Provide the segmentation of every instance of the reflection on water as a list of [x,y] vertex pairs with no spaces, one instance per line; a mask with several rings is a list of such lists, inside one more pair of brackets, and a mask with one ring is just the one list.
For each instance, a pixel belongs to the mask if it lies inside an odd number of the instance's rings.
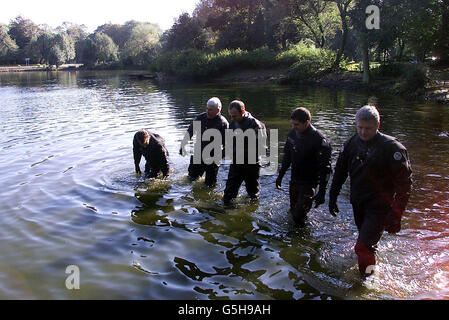
[[[157,85],[148,81],[136,81],[123,72],[74,72],[36,73],[0,74],[0,171],[1,195],[0,298],[82,299],[86,298],[153,299],[430,299],[449,297],[448,217],[449,139],[443,133],[449,129],[449,110],[443,106],[405,101],[397,98],[315,88],[246,84]],[[224,208],[221,201],[229,165],[223,165],[219,170],[217,187],[211,191],[204,186],[204,178],[191,184],[186,177],[189,159],[177,153],[185,129],[211,96],[219,96],[225,106],[235,98],[245,101],[248,110],[265,123],[268,129],[278,128],[282,146],[289,128],[289,113],[295,107],[302,104],[312,111],[314,125],[332,140],[334,162],[342,143],[353,133],[355,111],[368,100],[377,100],[382,117],[381,131],[396,136],[408,148],[414,172],[414,191],[404,219],[403,230],[397,235],[385,234],[379,245],[377,275],[362,284],[359,279],[353,247],[357,236],[346,184],[339,199],[341,213],[334,219],[324,205],[310,212],[306,228],[296,230],[288,213],[288,193],[274,189],[275,176],[261,176],[261,198],[257,203],[248,200],[243,187],[234,207]],[[167,180],[145,179],[134,174],[131,144],[134,132],[142,128],[147,128],[163,135],[169,150],[172,173]],[[65,268],[72,264],[79,265],[81,274],[81,291],[65,289]]]

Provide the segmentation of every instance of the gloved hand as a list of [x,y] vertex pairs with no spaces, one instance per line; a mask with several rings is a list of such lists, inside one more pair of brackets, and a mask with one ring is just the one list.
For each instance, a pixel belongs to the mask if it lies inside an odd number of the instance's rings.
[[139,166],[136,166],[135,168],[136,174],[140,175],[142,173]]
[[315,208],[317,208],[317,207],[325,202],[325,191],[321,191],[323,190],[320,188],[314,200],[315,200]]
[[183,156],[184,156],[183,147],[180,147],[179,152],[180,155]]
[[337,199],[332,199],[332,197],[329,201],[329,211],[332,216],[336,217],[336,213],[340,212],[339,211],[338,207],[336,201],[337,203]]
[[278,178],[277,177],[275,184],[276,182],[276,187],[277,189],[281,189],[281,187],[283,176],[279,175]]

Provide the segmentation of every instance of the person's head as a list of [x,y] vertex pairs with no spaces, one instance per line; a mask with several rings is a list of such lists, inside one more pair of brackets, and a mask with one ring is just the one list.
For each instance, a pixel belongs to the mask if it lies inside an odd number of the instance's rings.
[[291,117],[292,128],[297,132],[301,133],[305,131],[309,126],[311,121],[311,114],[309,110],[303,107],[299,107],[292,112]]
[[214,98],[209,99],[206,106],[206,110],[207,118],[212,119],[216,117],[220,112],[222,107],[221,101],[216,97],[212,97]]
[[149,145],[150,137],[147,131],[145,130],[139,130],[136,135],[136,138],[138,142],[142,147],[146,147]]
[[380,116],[378,111],[376,107],[372,105],[366,105],[361,108],[357,111],[355,119],[356,119],[356,123],[357,133],[362,141],[368,141],[372,139],[376,135],[380,125]]
[[238,122],[242,121],[244,113],[245,113],[245,106],[243,102],[238,100],[235,100],[231,102],[229,106],[229,114],[232,120]]

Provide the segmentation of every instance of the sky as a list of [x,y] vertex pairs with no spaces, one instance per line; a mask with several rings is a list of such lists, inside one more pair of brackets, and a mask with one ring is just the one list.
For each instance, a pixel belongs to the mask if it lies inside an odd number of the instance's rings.
[[108,22],[120,24],[130,20],[135,20],[141,22],[147,22],[156,23],[164,30],[170,28],[177,17],[184,12],[191,14],[199,0],[74,0],[70,1],[62,0],[57,1],[53,0],[2,0],[0,7],[0,24],[8,24],[13,19],[19,15],[31,20],[37,24],[47,24],[54,28],[66,21],[78,24],[85,24],[91,33],[99,26]]

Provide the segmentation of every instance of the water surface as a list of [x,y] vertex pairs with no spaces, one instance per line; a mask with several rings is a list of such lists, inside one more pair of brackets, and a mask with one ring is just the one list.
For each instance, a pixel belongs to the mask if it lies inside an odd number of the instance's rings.
[[[281,86],[262,84],[190,84],[160,85],[147,81],[138,81],[121,72],[72,72],[36,73],[0,74],[0,257],[0,298],[24,299],[381,299],[436,299],[449,297],[448,209],[449,205],[449,139],[439,133],[449,130],[449,111],[446,106],[406,101],[398,98],[316,88]],[[298,105],[306,106],[313,113],[313,124],[332,140],[334,164],[341,145],[354,131],[354,113],[369,100],[377,101],[382,117],[381,131],[397,137],[408,148],[414,174],[414,191],[404,218],[402,231],[396,235],[385,234],[379,244],[377,273],[370,281],[360,283],[353,248],[357,235],[348,198],[348,184],[344,187],[339,200],[340,214],[335,218],[328,213],[326,205],[310,211],[306,229],[296,229],[288,212],[288,193],[274,189],[275,176],[261,176],[262,193],[259,203],[250,203],[243,187],[234,209],[224,209],[220,203],[229,166],[220,167],[217,188],[211,192],[203,186],[203,180],[192,184],[186,179],[188,158],[178,155],[180,141],[186,128],[211,96],[219,96],[225,106],[235,98],[245,101],[248,110],[265,123],[268,129],[279,129],[281,147],[290,127],[288,114]],[[167,181],[146,181],[134,174],[132,139],[135,132],[142,128],[153,130],[165,138],[170,154],[172,173]],[[78,265],[81,273],[80,290],[66,290],[67,265]],[[284,187],[287,191],[289,172],[284,179]]]

